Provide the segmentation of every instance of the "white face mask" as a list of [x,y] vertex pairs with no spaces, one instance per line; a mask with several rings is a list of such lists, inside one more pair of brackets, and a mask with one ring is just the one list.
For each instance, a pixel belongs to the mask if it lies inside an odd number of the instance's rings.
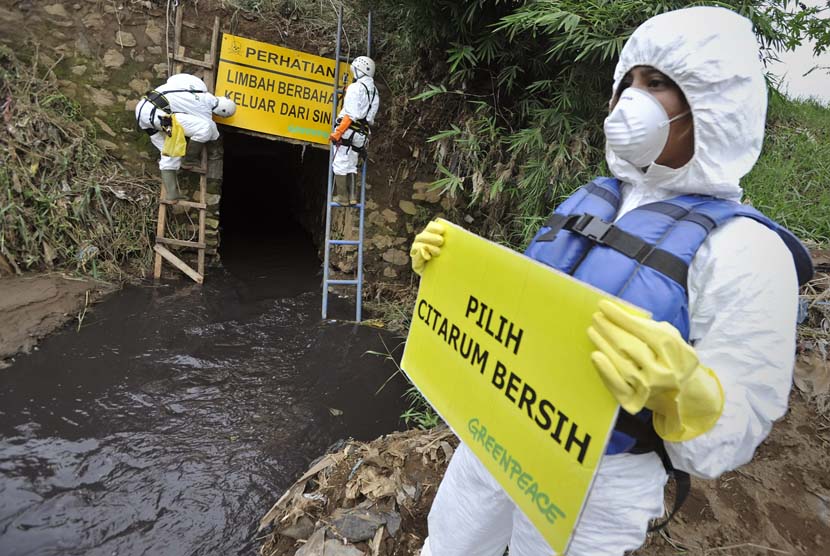
[[640,89],[629,87],[622,92],[616,105],[604,122],[604,130],[608,146],[619,157],[640,168],[648,166],[656,160],[662,152],[668,140],[670,123],[690,113],[689,111],[677,115],[670,119],[660,102],[652,95]]

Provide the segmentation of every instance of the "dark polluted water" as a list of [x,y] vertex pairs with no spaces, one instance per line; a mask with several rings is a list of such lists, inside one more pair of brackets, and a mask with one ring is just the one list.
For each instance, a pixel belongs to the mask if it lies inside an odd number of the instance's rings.
[[[296,239],[259,241],[242,238],[225,256],[225,268],[211,271],[203,288],[182,282],[159,286],[128,287],[93,308],[78,333],[73,325],[44,341],[38,351],[18,359],[11,368],[0,371],[0,553],[4,555],[219,555],[256,553],[255,529],[258,519],[315,457],[340,438],[370,439],[398,428],[405,384],[398,375],[376,394],[395,370],[394,363],[364,352],[394,347],[398,340],[369,327],[320,321],[319,263],[311,246]],[[353,319],[353,308],[335,300],[333,314]]]

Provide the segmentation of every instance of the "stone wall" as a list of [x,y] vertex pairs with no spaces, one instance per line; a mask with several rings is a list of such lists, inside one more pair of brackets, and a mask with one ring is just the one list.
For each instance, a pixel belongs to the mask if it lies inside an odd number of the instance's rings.
[[[166,53],[168,45],[164,2],[128,0],[88,0],[64,1],[0,0],[0,41],[30,55],[37,53],[42,67],[49,67],[66,95],[80,104],[83,117],[90,121],[98,131],[98,144],[123,163],[127,172],[158,176],[157,153],[145,134],[134,131],[134,108],[142,94],[167,79]],[[411,280],[407,248],[415,231],[451,206],[449,201],[428,190],[426,180],[432,176],[432,165],[424,162],[417,148],[402,147],[393,121],[400,110],[391,113],[396,102],[380,78],[377,82],[382,101],[378,130],[371,146],[367,193],[365,270],[368,296],[376,284]],[[324,38],[303,36],[306,26],[292,27],[292,20],[263,22],[224,11],[222,2],[206,0],[198,3],[198,15],[188,2],[182,43],[196,46],[196,57],[207,48],[214,15],[219,16],[224,32],[231,24],[236,34],[311,52],[332,54]],[[211,254],[215,255],[219,234],[223,150],[221,140],[208,148],[211,161],[208,188],[208,236]],[[302,210],[308,212],[309,225],[319,227],[317,234],[312,231],[322,258],[324,214],[312,215],[316,195],[310,195]],[[344,251],[332,259],[335,266],[346,273],[354,268],[354,255]],[[333,235],[350,235],[357,222],[338,217]],[[198,176],[179,176],[183,187],[194,199],[197,194]],[[178,217],[184,235],[193,234],[192,224],[182,216]],[[380,73],[383,69],[383,52],[375,53]],[[172,22],[169,28],[169,41],[172,45]],[[324,41],[315,47],[309,41]],[[272,29],[281,24],[278,35]],[[321,182],[321,195],[326,194]]]

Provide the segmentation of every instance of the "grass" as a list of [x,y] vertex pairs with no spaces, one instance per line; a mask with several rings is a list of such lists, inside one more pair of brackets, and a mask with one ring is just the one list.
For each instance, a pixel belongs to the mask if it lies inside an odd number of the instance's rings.
[[830,243],[830,109],[812,101],[794,101],[773,97],[769,112],[767,130],[763,151],[759,161],[743,182],[747,198],[755,207],[787,227],[802,239],[825,245]]
[[99,145],[95,126],[82,117],[82,105],[60,92],[53,69],[41,63],[38,49],[24,60],[8,48],[0,45],[0,116],[5,126],[0,138],[0,264],[16,273],[47,269],[59,269],[103,279],[120,281],[145,271],[149,266],[157,197],[155,180],[132,176]]

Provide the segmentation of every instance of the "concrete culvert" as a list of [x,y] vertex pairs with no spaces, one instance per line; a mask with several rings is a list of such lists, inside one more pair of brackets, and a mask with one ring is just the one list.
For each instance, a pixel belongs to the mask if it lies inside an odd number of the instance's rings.
[[224,135],[224,157],[222,191],[220,206],[220,252],[224,266],[232,272],[243,269],[250,270],[254,264],[263,269],[273,262],[282,271],[295,270],[318,271],[320,263],[318,254],[324,231],[327,169],[329,155],[327,150],[257,137],[249,134],[226,131]]

